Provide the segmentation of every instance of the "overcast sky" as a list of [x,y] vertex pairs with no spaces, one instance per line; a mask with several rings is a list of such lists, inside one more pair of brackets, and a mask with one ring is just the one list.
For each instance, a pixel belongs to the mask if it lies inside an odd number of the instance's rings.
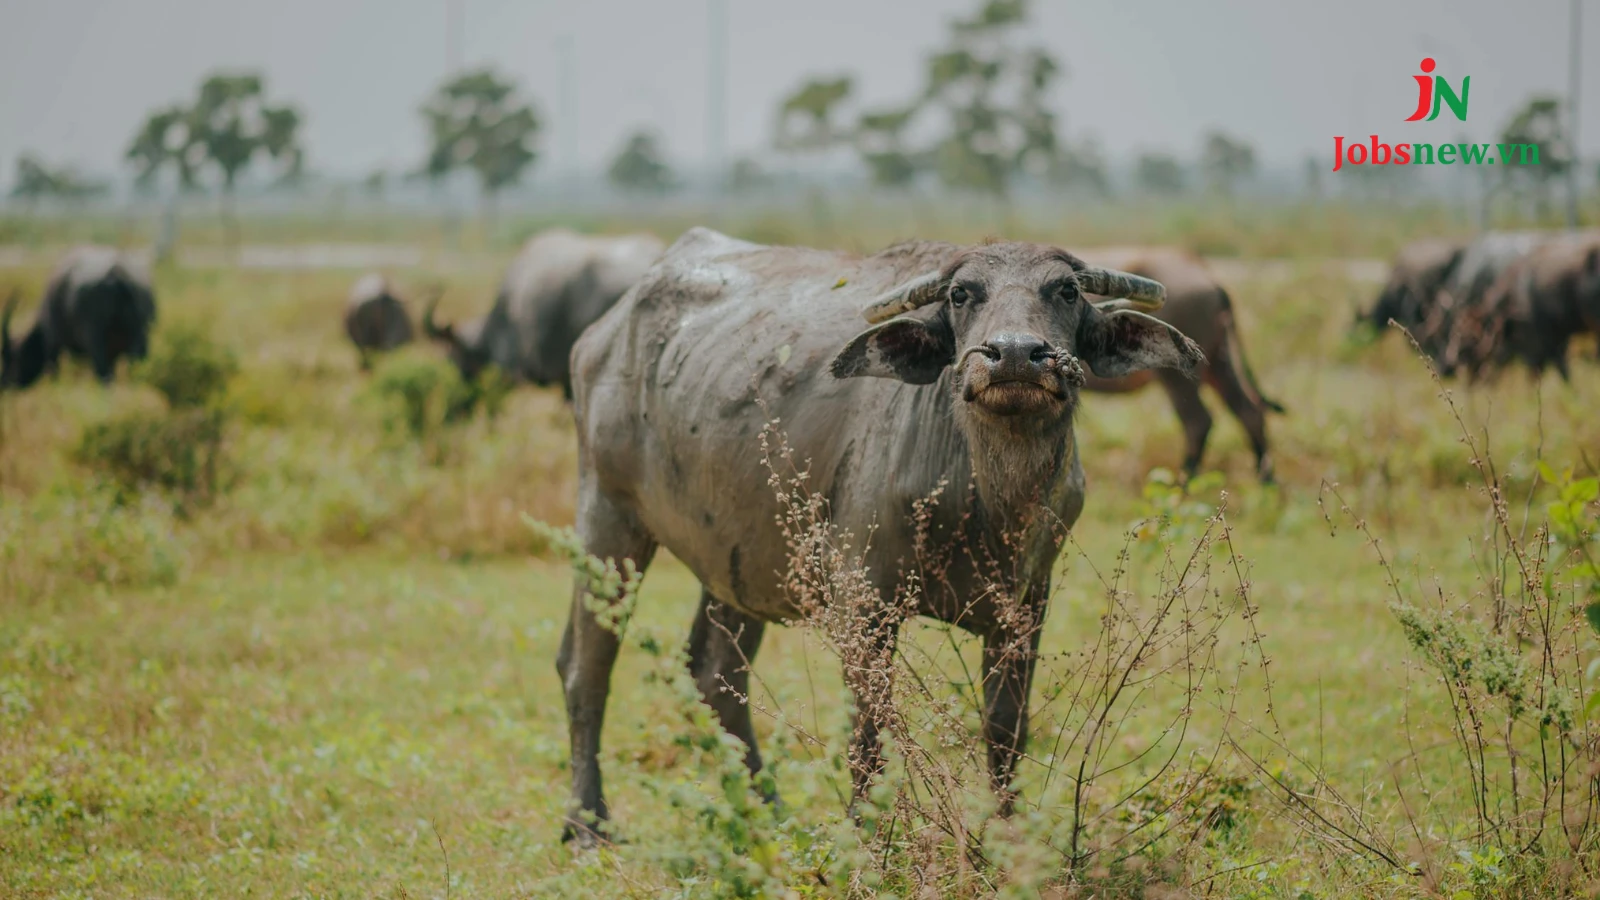
[[[415,108],[446,71],[447,2],[462,4],[462,52],[467,65],[490,64],[518,78],[546,116],[545,168],[564,165],[563,150],[575,144],[580,166],[596,170],[637,125],[657,128],[675,162],[693,165],[707,156],[707,0],[0,0],[0,182],[9,182],[16,155],[26,151],[102,173],[113,172],[136,125],[153,106],[188,98],[202,75],[218,67],[264,71],[271,95],[302,107],[310,165],[323,172],[358,175],[379,167],[413,167],[421,155],[422,131]],[[1055,97],[1068,139],[1097,136],[1113,158],[1152,147],[1193,154],[1202,131],[1216,126],[1251,139],[1269,162],[1292,163],[1311,153],[1330,158],[1333,134],[1421,140],[1490,136],[1532,92],[1564,92],[1567,78],[1568,0],[1342,0],[1332,3],[1265,0],[1037,0],[1033,39],[1053,49],[1069,70]],[[853,73],[867,102],[900,100],[916,88],[924,54],[940,41],[948,19],[975,6],[972,0],[729,0],[728,144],[733,155],[760,150],[769,144],[775,100],[809,74]],[[1469,122],[1404,124],[1416,101],[1412,76],[1426,53],[1453,84],[1472,75]],[[1580,147],[1592,156],[1600,147],[1600,58],[1583,73]],[[559,117],[559,40],[575,48],[576,141],[560,136],[573,125]],[[1584,48],[1600,39],[1600,6],[1589,4],[1582,30]]]

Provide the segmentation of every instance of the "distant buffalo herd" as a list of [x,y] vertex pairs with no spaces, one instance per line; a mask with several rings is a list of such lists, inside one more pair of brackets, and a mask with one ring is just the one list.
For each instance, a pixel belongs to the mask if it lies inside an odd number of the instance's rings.
[[1584,333],[1600,335],[1600,232],[1491,232],[1470,240],[1426,239],[1405,246],[1397,257],[1386,285],[1364,319],[1381,329],[1392,321],[1405,328],[1444,376],[1463,374],[1474,380],[1494,373],[1519,360],[1537,373],[1553,366],[1565,380],[1570,377],[1568,355],[1571,339]]
[[[589,237],[559,228],[531,237],[512,263],[486,316],[439,324],[435,288],[422,316],[421,333],[443,345],[466,379],[493,365],[514,381],[560,386],[571,401],[578,441],[576,529],[590,553],[644,570],[663,546],[695,573],[703,590],[687,653],[694,677],[725,728],[745,743],[750,770],[762,765],[744,695],[766,623],[800,619],[826,598],[792,571],[798,536],[776,526],[797,508],[776,495],[766,447],[774,421],[831,525],[866,540],[856,589],[881,599],[866,635],[871,653],[892,653],[901,619],[920,613],[960,626],[983,639],[983,732],[1001,812],[1010,810],[1015,764],[1028,736],[1028,696],[1056,553],[1084,507],[1085,473],[1073,425],[1081,390],[1128,391],[1158,381],[1183,422],[1186,469],[1198,468],[1212,422],[1198,389],[1210,383],[1247,431],[1263,482],[1273,477],[1264,419],[1282,407],[1265,396],[1246,362],[1231,298],[1199,259],[1169,248],[1075,254],[1044,245],[1000,241],[970,246],[911,240],[871,255],[756,245],[696,227],[668,247],[649,236]],[[1481,375],[1517,359],[1567,375],[1567,344],[1578,333],[1600,331],[1600,236],[1508,233],[1408,245],[1365,321],[1405,326],[1444,374]],[[113,250],[74,250],[54,272],[31,330],[11,336],[12,296],[1,319],[4,386],[26,387],[51,368],[63,351],[83,358],[106,381],[120,356],[143,357],[157,309],[146,276]],[[618,635],[603,624],[580,579],[557,661],[569,718],[573,785],[565,836],[590,844],[608,834],[598,748]],[[382,275],[358,280],[346,305],[345,328],[363,363],[416,338],[407,304]],[[857,798],[881,761],[876,724],[863,718],[851,740]]]
[[[1536,372],[1552,367],[1568,378],[1568,344],[1579,333],[1600,334],[1600,232],[1528,232],[1490,232],[1473,239],[1423,239],[1403,247],[1377,300],[1360,318],[1381,329],[1392,321],[1404,326],[1442,374],[1479,379],[1520,360]],[[599,238],[556,227],[530,237],[509,266],[487,315],[440,325],[434,314],[443,288],[429,287],[423,300],[420,333],[441,345],[466,380],[492,364],[514,382],[559,386],[572,398],[571,351],[578,338],[652,268],[665,246],[650,234]],[[1166,304],[1153,314],[1195,341],[1205,354],[1196,379],[1158,368],[1112,379],[1086,374],[1084,389],[1112,393],[1136,390],[1155,380],[1167,392],[1184,432],[1183,470],[1192,475],[1200,467],[1213,418],[1200,396],[1200,384],[1210,384],[1247,433],[1263,481],[1274,476],[1266,430],[1266,415],[1284,408],[1262,392],[1245,357],[1230,296],[1198,257],[1169,247],[1087,251],[1082,259],[1156,280],[1167,288]],[[147,273],[127,256],[105,247],[81,247],[67,253],[51,276],[33,326],[25,334],[13,335],[10,322],[18,299],[14,292],[0,314],[0,387],[26,387],[54,368],[63,351],[86,361],[102,382],[111,379],[118,358],[142,359],[157,312]],[[419,333],[408,301],[388,278],[375,272],[356,280],[346,304],[343,324],[365,370],[376,355],[413,342]]]

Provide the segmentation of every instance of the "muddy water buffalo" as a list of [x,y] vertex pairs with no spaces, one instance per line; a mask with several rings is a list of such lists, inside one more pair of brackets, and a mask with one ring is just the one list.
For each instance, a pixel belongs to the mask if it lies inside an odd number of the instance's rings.
[[26,387],[55,367],[62,352],[87,360],[102,384],[111,381],[118,358],[143,359],[148,349],[148,333],[156,318],[156,302],[145,273],[113,248],[90,246],[70,250],[52,274],[32,327],[20,338],[13,340],[9,326],[17,301],[13,295],[0,314],[0,387]]
[[1266,431],[1267,412],[1284,413],[1282,405],[1264,396],[1245,357],[1231,299],[1200,260],[1183,251],[1161,248],[1118,249],[1086,251],[1081,256],[1089,264],[1127,271],[1162,283],[1167,290],[1166,304],[1152,315],[1166,322],[1197,343],[1207,357],[1198,382],[1170,369],[1147,371],[1117,379],[1087,378],[1087,390],[1116,393],[1139,389],[1158,380],[1171,401],[1185,434],[1184,470],[1192,477],[1198,471],[1213,420],[1200,395],[1200,381],[1212,386],[1247,433],[1255,455],[1258,476],[1266,483],[1273,480],[1273,467]]
[[346,334],[359,351],[361,368],[370,370],[372,354],[392,350],[411,342],[414,338],[414,329],[405,305],[387,279],[377,272],[361,277],[353,287],[346,303],[344,322]]
[[650,234],[597,238],[558,228],[541,232],[527,241],[504,277],[492,309],[485,318],[463,325],[436,325],[430,303],[422,322],[429,337],[448,343],[452,360],[469,380],[491,363],[513,380],[544,384],[559,383],[571,397],[570,352],[579,335],[611,307],[660,254],[664,245]]
[[1510,265],[1489,289],[1486,305],[1504,316],[1504,336],[1496,362],[1505,363],[1514,358],[1523,360],[1536,374],[1553,365],[1564,380],[1571,378],[1566,356],[1571,338],[1584,333],[1600,335],[1600,234],[1566,234],[1546,241]]
[[1467,243],[1436,293],[1434,302],[1425,312],[1421,323],[1411,331],[1422,349],[1435,361],[1442,375],[1449,377],[1462,370],[1475,377],[1490,360],[1500,339],[1499,331],[1492,324],[1499,319],[1488,306],[1490,289],[1502,274],[1528,253],[1553,236],[1548,232],[1489,232]]
[[[983,639],[984,736],[994,785],[1009,812],[1014,766],[1027,735],[1027,700],[1054,560],[1084,501],[1085,479],[1072,424],[1085,367],[1107,379],[1161,366],[1192,372],[1204,361],[1199,347],[1164,322],[1131,310],[1102,311],[1085,298],[1100,294],[1156,305],[1163,288],[1147,279],[1088,266],[1068,252],[1033,244],[999,243],[968,247],[913,241],[870,256],[750,244],[699,227],[683,235],[629,293],[577,342],[572,355],[579,454],[577,529],[590,553],[645,568],[659,546],[672,551],[702,582],[702,597],[690,640],[691,671],[724,727],[745,743],[752,772],[762,766],[748,709],[739,701],[766,624],[802,615],[784,582],[792,562],[759,443],[762,428],[775,419],[808,472],[807,489],[825,498],[832,526],[866,540],[861,578],[886,605],[906,596],[901,574],[937,554],[939,569],[914,596],[917,611],[974,632]],[[569,713],[573,793],[564,835],[592,842],[607,816],[598,759],[602,721],[619,639],[599,622],[580,582],[557,662]],[[880,756],[871,719],[860,722],[852,742],[857,797]],[[877,633],[887,653],[896,631],[892,617]]]
[[1413,331],[1422,324],[1436,296],[1460,258],[1467,241],[1442,238],[1428,238],[1411,242],[1400,250],[1392,266],[1389,277],[1370,311],[1361,316],[1376,329],[1385,329],[1391,319]]

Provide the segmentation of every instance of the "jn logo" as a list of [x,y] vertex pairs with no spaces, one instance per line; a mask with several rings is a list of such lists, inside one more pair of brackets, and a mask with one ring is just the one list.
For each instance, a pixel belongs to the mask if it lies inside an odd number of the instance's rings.
[[1435,60],[1431,57],[1422,59],[1420,66],[1423,75],[1412,76],[1419,86],[1418,104],[1415,112],[1404,121],[1433,120],[1439,116],[1441,102],[1447,105],[1459,121],[1466,121],[1470,86],[1470,76],[1462,76],[1459,97],[1443,77],[1430,75],[1436,68]]

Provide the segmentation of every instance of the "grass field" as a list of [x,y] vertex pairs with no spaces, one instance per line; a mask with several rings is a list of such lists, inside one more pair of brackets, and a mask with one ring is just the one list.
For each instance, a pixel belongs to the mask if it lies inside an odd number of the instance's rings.
[[[1034,743],[1019,823],[986,825],[987,869],[945,846],[927,821],[864,836],[844,816],[849,777],[835,764],[850,724],[836,664],[823,637],[806,628],[771,629],[756,666],[757,725],[784,801],[777,809],[751,803],[680,691],[666,646],[686,637],[699,589],[684,567],[664,557],[648,572],[631,641],[616,672],[602,758],[614,815],[627,843],[578,855],[557,841],[568,788],[565,714],[553,663],[570,596],[571,570],[522,519],[571,519],[574,460],[570,419],[554,391],[519,389],[497,416],[407,431],[373,383],[435,369],[436,353],[420,347],[364,377],[339,328],[342,299],[355,273],[166,268],[157,275],[162,334],[192,326],[233,351],[240,366],[222,401],[224,464],[214,492],[130,491],[79,448],[84,429],[122,415],[162,416],[161,398],[127,379],[104,391],[76,366],[34,390],[0,397],[0,896],[337,897],[864,895],[874,886],[900,896],[1592,896],[1598,888],[1595,731],[1580,709],[1592,688],[1580,670],[1600,649],[1575,612],[1584,577],[1558,571],[1532,601],[1463,434],[1488,451],[1513,534],[1538,557],[1554,486],[1540,483],[1537,463],[1591,477],[1600,458],[1600,371],[1587,344],[1571,385],[1510,372],[1498,382],[1452,393],[1460,418],[1397,334],[1369,347],[1346,336],[1352,312],[1376,287],[1310,258],[1231,283],[1256,375],[1291,411],[1270,423],[1281,487],[1257,486],[1242,433],[1217,403],[1206,478],[1184,497],[1149,477],[1179,459],[1181,434],[1162,394],[1086,398],[1079,422],[1091,490],[1045,631]],[[1119,603],[1148,612],[1221,504],[1238,569],[1219,540],[1197,551],[1207,588],[1190,591],[1218,629],[1207,691],[1186,697],[1180,683],[1186,664],[1171,647],[1102,751],[1105,776],[1084,790],[1105,824],[1083,834],[1102,855],[1062,856],[1064,757],[1047,743],[1078,715],[1066,701],[1107,618],[1106,582],[1127,547]],[[1517,623],[1544,616],[1554,640],[1523,630],[1506,640],[1512,673],[1536,719],[1569,693],[1578,717],[1560,736],[1526,716],[1476,764],[1463,754],[1456,725],[1463,697],[1503,711],[1510,695],[1475,682],[1453,693],[1390,606],[1398,595],[1445,622],[1477,627],[1507,595]],[[931,626],[916,626],[902,657],[936,676],[912,718],[975,725],[958,673],[974,642]],[[1526,778],[1513,811],[1505,770],[1568,743],[1574,760],[1554,792],[1571,798],[1532,841]],[[1138,853],[1114,852],[1132,809],[1177,783],[1193,821]],[[498,271],[487,266],[452,275],[444,311],[458,317],[487,305]],[[1170,771],[1132,802],[1123,788],[1137,784],[1176,719],[1188,726]],[[984,823],[985,782],[954,761],[968,822]],[[45,269],[0,270],[0,283],[37,297]],[[1387,569],[1355,519],[1379,541]]]

